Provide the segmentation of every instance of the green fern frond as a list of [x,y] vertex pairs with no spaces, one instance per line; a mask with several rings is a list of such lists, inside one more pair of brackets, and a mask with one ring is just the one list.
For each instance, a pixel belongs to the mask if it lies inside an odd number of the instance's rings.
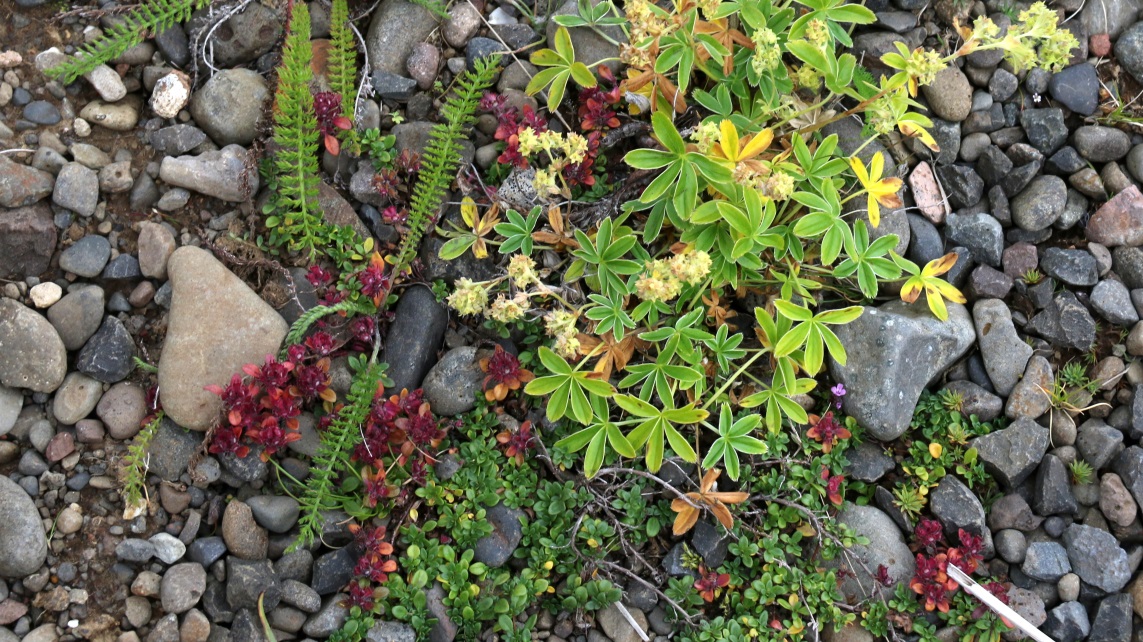
[[371,314],[374,310],[370,303],[365,300],[353,298],[347,298],[331,306],[319,305],[304,312],[292,325],[282,345],[281,357],[285,357],[287,347],[301,342],[310,328],[319,320],[324,317],[333,314],[343,312],[354,314]]
[[271,231],[270,240],[277,245],[285,245],[293,250],[305,250],[311,259],[322,250],[329,233],[318,207],[319,174],[317,156],[319,145],[319,132],[309,82],[312,78],[309,10],[303,2],[296,2],[292,7],[288,31],[283,49],[274,107],[274,141],[280,148],[273,163],[278,189],[274,202],[275,215],[267,218],[266,225]]
[[129,520],[147,512],[148,501],[145,482],[148,467],[147,456],[150,445],[158,431],[164,416],[163,411],[158,411],[133,439],[127,450],[120,473],[122,484],[122,495],[125,505],[124,518]]
[[330,34],[331,48],[328,67],[330,85],[333,91],[341,96],[342,115],[352,121],[355,115],[357,68],[357,51],[354,33],[350,27],[347,0],[333,0],[330,19]]
[[408,221],[409,230],[400,247],[392,274],[399,277],[409,265],[418,250],[421,238],[429,221],[434,218],[440,207],[447,190],[455,178],[462,152],[462,142],[468,128],[475,120],[475,114],[484,90],[490,86],[498,68],[499,56],[493,56],[476,60],[476,70],[467,72],[459,79],[457,91],[450,96],[441,110],[444,120],[433,127],[422,160],[421,171],[413,193]]
[[44,72],[48,76],[69,84],[100,65],[118,57],[147,38],[189,19],[192,12],[208,6],[212,0],[145,0],[135,10],[127,14],[123,22],[107,28],[102,36],[83,47],[79,53],[65,62]]
[[348,467],[351,452],[361,440],[363,425],[369,414],[378,383],[384,372],[384,364],[378,364],[374,358],[358,371],[353,379],[344,405],[336,415],[328,429],[322,434],[318,452],[312,461],[311,474],[301,500],[300,531],[298,538],[290,547],[290,551],[312,544],[322,531],[324,523],[323,513],[338,508],[338,502],[335,493],[340,473]]

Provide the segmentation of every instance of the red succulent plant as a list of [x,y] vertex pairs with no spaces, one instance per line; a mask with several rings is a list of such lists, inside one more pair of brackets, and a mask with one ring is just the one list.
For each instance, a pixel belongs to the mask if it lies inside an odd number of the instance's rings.
[[509,391],[514,391],[534,379],[534,374],[521,366],[518,357],[504,350],[502,346],[497,345],[492,355],[479,360],[480,369],[487,374],[484,380],[483,385],[486,401],[500,401],[504,400]]

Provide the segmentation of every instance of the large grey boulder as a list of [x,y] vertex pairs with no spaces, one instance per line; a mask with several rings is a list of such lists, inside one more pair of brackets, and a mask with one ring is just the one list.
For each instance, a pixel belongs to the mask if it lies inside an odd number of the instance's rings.
[[910,305],[900,301],[893,301],[878,308],[866,307],[859,319],[834,329],[846,351],[848,362],[844,365],[830,359],[830,370],[834,379],[844,384],[848,392],[844,398],[844,413],[854,417],[872,437],[885,441],[897,438],[907,429],[922,390],[969,350],[976,338],[973,324],[966,307],[955,303],[948,303],[949,318],[946,322],[935,318],[922,300]]
[[[868,538],[869,545],[856,545],[846,550],[840,558],[826,562],[831,567],[844,567],[847,572],[839,587],[848,602],[853,603],[875,595],[883,600],[892,594],[896,583],[909,581],[915,571],[915,560],[896,524],[889,516],[877,508],[846,503],[837,517],[838,521],[853,528],[858,535]],[[891,583],[877,592],[879,583],[869,572],[876,572],[880,566],[885,567]]]

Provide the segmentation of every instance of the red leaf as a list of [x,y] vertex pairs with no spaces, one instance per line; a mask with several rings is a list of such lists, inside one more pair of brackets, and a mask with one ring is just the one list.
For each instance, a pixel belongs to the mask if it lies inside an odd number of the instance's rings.
[[334,118],[332,122],[334,126],[340,129],[344,130],[348,130],[352,128],[352,122],[347,118],[343,116],[339,116]]
[[326,134],[324,137],[324,145],[326,149],[331,155],[336,156],[340,154],[340,144],[337,138],[331,135]]

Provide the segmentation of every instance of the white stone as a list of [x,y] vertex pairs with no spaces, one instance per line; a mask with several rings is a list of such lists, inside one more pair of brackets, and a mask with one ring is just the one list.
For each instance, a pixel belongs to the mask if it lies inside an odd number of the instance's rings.
[[156,83],[152,94],[151,103],[152,110],[159,116],[163,118],[175,118],[182,109],[188,104],[191,94],[189,78],[181,71],[174,70],[159,79]]
[[108,65],[102,64],[83,76],[96,90],[104,101],[111,102],[117,102],[126,96],[127,90],[122,78]]
[[77,117],[73,123],[73,128],[74,132],[78,137],[83,138],[90,136],[91,132],[91,126],[85,119]]
[[62,289],[58,284],[49,281],[41,283],[31,288],[29,295],[32,301],[37,308],[44,309],[49,307],[59,301],[63,294]]

